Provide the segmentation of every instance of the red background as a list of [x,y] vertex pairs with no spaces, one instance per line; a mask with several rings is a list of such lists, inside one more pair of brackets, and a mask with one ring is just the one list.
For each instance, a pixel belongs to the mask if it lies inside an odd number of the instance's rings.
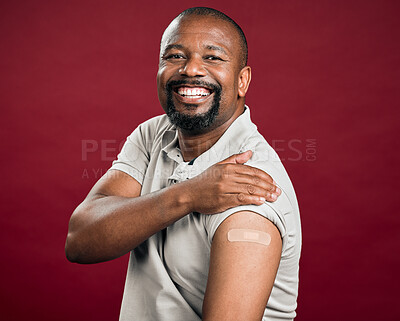
[[[220,9],[235,19],[243,28],[248,38],[253,78],[247,101],[260,131],[281,155],[297,191],[302,216],[303,242],[297,320],[398,320],[399,272],[400,219],[398,211],[399,147],[397,134],[399,114],[399,2],[395,1],[181,1],[2,1],[0,5],[0,81],[2,174],[1,197],[1,310],[2,320],[117,320],[127,265],[127,257],[101,264],[85,266],[68,263],[63,254],[69,216],[101,174],[109,167],[123,140],[138,124],[162,112],[156,96],[155,76],[157,69],[159,40],[164,29],[177,13],[188,7],[201,4]],[[82,148],[88,141],[99,145],[88,154]]]

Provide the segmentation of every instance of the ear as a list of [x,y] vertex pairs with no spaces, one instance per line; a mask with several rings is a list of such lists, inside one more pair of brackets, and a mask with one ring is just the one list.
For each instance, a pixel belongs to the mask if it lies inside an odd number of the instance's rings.
[[241,97],[245,97],[247,90],[248,90],[251,79],[251,70],[250,66],[246,66],[239,71],[238,88],[238,96]]

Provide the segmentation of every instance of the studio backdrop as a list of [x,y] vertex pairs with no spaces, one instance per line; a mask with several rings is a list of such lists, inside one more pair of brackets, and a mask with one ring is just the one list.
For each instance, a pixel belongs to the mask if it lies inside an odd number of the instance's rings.
[[248,39],[252,80],[246,100],[258,129],[279,154],[295,186],[302,219],[303,236],[297,321],[397,320],[400,222],[398,195],[399,165],[399,1],[258,0],[254,1],[93,1],[21,1],[1,1],[0,8],[0,26],[1,190],[1,320],[117,320],[122,296],[128,256],[97,265],[70,264],[65,258],[64,247],[70,215],[112,163],[126,138],[140,123],[163,112],[157,99],[156,84],[159,44],[163,30],[180,11],[193,6],[208,6],[225,12],[241,25]]

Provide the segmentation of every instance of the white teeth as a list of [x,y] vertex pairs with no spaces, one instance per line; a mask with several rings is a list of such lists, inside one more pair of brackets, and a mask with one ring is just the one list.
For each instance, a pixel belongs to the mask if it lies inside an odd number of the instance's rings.
[[180,94],[182,96],[190,96],[194,98],[211,95],[209,94],[211,93],[207,90],[202,88],[196,88],[190,89],[186,87],[182,87],[178,89],[178,94]]

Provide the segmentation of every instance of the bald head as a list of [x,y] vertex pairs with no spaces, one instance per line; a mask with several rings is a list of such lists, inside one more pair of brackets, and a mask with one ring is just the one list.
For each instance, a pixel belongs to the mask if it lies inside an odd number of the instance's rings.
[[193,18],[204,16],[212,17],[216,19],[228,22],[234,29],[236,31],[238,39],[238,43],[240,47],[240,57],[238,57],[239,61],[240,69],[247,65],[248,53],[247,41],[245,35],[240,27],[235,21],[225,14],[215,9],[210,8],[206,7],[194,7],[185,10],[176,17],[170,24],[164,32],[161,42],[161,47],[162,47],[164,39],[167,33],[177,25],[178,25],[181,20],[189,18]]

